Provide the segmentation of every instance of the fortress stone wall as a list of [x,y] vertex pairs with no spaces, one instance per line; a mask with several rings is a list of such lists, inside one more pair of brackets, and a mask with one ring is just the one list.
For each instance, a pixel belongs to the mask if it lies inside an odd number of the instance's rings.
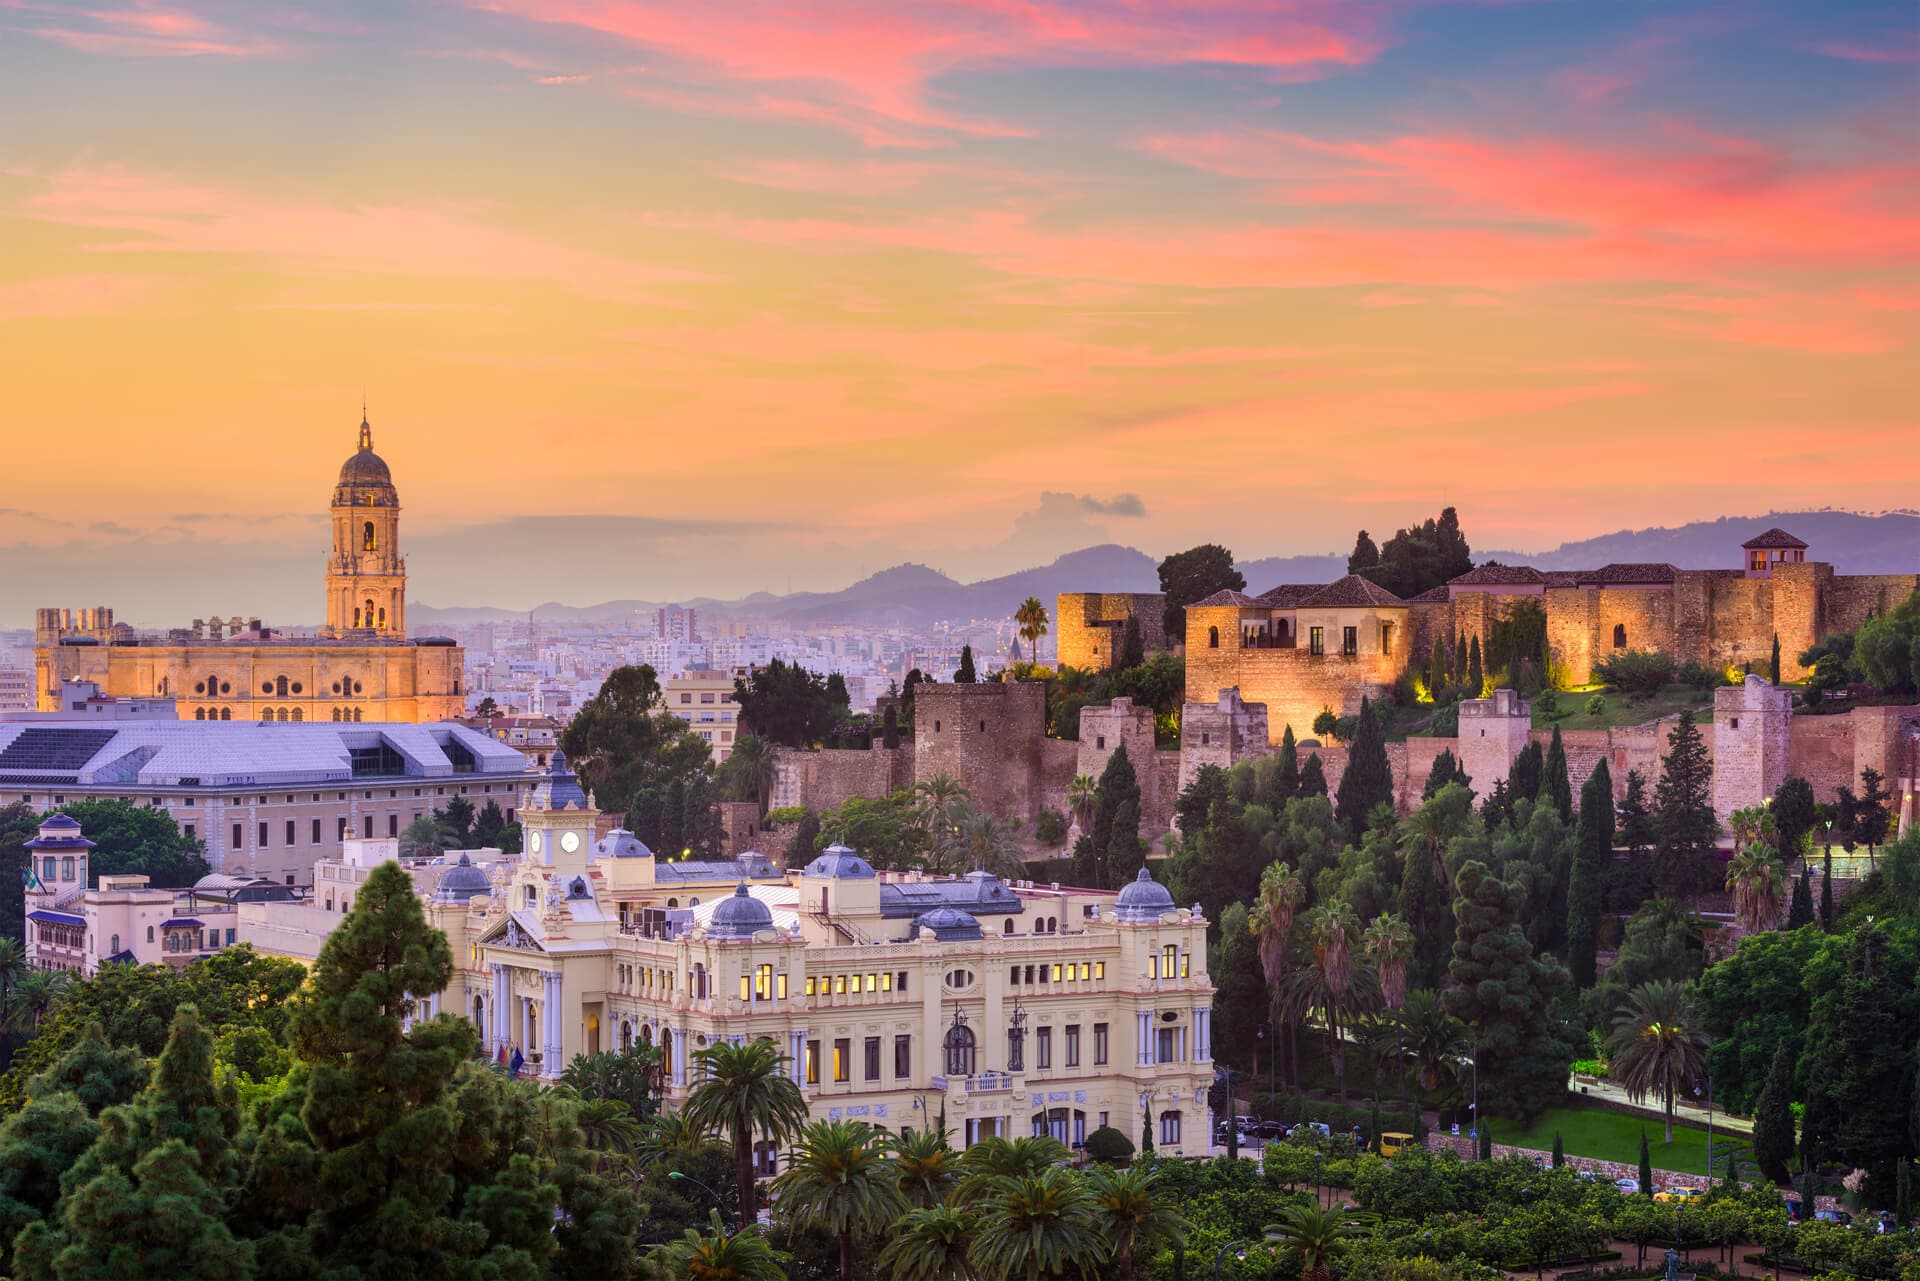
[[1093,671],[1112,667],[1121,644],[1125,621],[1131,617],[1139,620],[1144,650],[1149,653],[1168,649],[1163,624],[1164,597],[1157,593],[1061,593],[1057,598],[1054,630],[1059,666]]
[[918,783],[944,772],[965,783],[979,806],[1001,817],[1027,822],[1035,818],[1044,800],[1042,744],[1046,741],[1046,690],[1040,682],[924,683],[916,688],[914,706],[913,782]]

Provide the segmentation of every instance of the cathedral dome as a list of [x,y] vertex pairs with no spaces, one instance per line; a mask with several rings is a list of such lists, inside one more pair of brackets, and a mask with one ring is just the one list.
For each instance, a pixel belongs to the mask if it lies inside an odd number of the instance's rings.
[[340,470],[334,501],[335,506],[362,505],[394,505],[398,499],[388,463],[373,451],[370,426],[363,415],[357,451],[344,462]]

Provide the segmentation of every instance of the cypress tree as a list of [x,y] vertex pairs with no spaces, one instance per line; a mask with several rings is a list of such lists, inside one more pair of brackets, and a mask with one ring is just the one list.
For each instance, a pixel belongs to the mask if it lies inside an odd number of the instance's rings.
[[1663,896],[1678,899],[1717,887],[1718,871],[1714,856],[1719,829],[1711,798],[1712,761],[1691,712],[1682,712],[1668,742],[1668,750],[1662,759],[1663,774],[1656,786],[1652,818],[1657,858],[1657,882]]
[[1553,1168],[1563,1168],[1565,1164],[1565,1157],[1561,1134],[1555,1130],[1551,1151],[1551,1163]]
[[1483,1117],[1476,1114],[1474,1120],[1478,1138],[1478,1156],[1481,1161],[1491,1161],[1493,1157],[1493,1144],[1490,1128]]
[[1142,1122],[1141,1141],[1139,1149],[1143,1155],[1154,1151],[1151,1113],[1147,1103],[1142,1104]]
[[1481,698],[1484,692],[1484,678],[1481,645],[1479,636],[1476,632],[1471,641],[1467,669],[1467,698]]
[[1272,781],[1275,799],[1283,803],[1300,794],[1301,775],[1295,738],[1290,723],[1284,729]]
[[1460,777],[1456,761],[1451,750],[1444,750],[1435,760],[1422,792],[1422,802],[1429,800],[1450,782],[1459,781]]
[[1142,665],[1145,660],[1144,643],[1138,618],[1130,613],[1123,626],[1122,639],[1117,665],[1122,670],[1130,669]]
[[821,827],[819,816],[814,810],[808,809],[801,816],[789,841],[786,852],[786,862],[789,867],[800,868],[813,859]]
[[954,674],[953,681],[957,683],[977,683],[974,660],[970,644],[965,644],[961,652],[958,668]]
[[1650,1198],[1653,1194],[1653,1179],[1650,1152],[1645,1130],[1643,1127],[1640,1137],[1638,1172],[1639,1194]]
[[1393,802],[1393,780],[1387,755],[1383,729],[1370,701],[1363,697],[1353,742],[1336,796],[1335,811],[1352,844],[1359,845],[1366,829],[1368,817],[1377,805]]
[[1763,1176],[1777,1183],[1786,1179],[1795,1148],[1794,1120],[1791,1109],[1793,1084],[1793,1058],[1788,1039],[1783,1036],[1776,1048],[1766,1081],[1755,1102],[1752,1137],[1752,1159]]
[[1436,635],[1427,672],[1427,682],[1432,699],[1437,703],[1444,702],[1447,684],[1446,653],[1443,640]]
[[1895,1215],[1898,1226],[1904,1228],[1909,1224],[1912,1214],[1911,1161],[1903,1158],[1897,1163],[1896,1170]]
[[1780,854],[1790,868],[1792,860],[1802,857],[1806,852],[1807,838],[1815,826],[1817,810],[1813,790],[1808,780],[1798,776],[1791,776],[1783,780],[1775,795],[1771,810],[1778,833]]
[[1465,683],[1467,678],[1469,651],[1466,638],[1463,634],[1457,634],[1451,670],[1455,693],[1467,697],[1475,697],[1478,693],[1477,689],[1469,691]]
[[1323,797],[1329,793],[1320,756],[1316,753],[1308,758],[1301,768],[1298,795],[1302,798],[1318,796]]
[[1105,861],[1106,887],[1110,889],[1120,888],[1134,879],[1145,862],[1146,847],[1139,833],[1140,817],[1138,800],[1129,798],[1119,806],[1114,815],[1112,838]]
[[1556,725],[1552,732],[1551,742],[1544,761],[1541,798],[1550,800],[1563,822],[1572,823],[1573,809],[1569,770],[1560,728]]
[[1786,926],[1789,931],[1815,923],[1815,914],[1810,882],[1811,871],[1810,866],[1803,866],[1801,877],[1795,878]]
[[1603,756],[1582,788],[1576,852],[1568,893],[1568,932],[1569,968],[1576,986],[1590,988],[1596,979],[1597,930],[1604,905],[1605,889],[1612,859],[1614,829],[1610,769]]
[[1819,909],[1820,921],[1823,930],[1829,933],[1833,932],[1835,916],[1835,908],[1832,891],[1832,863],[1830,847],[1825,854],[1825,865],[1822,883]]
[[895,704],[890,703],[886,706],[883,718],[883,747],[889,750],[898,749],[900,742],[897,708]]
[[1627,848],[1630,854],[1639,855],[1650,847],[1654,839],[1650,813],[1646,801],[1644,779],[1637,770],[1630,769],[1625,782],[1623,796],[1615,813],[1619,840]]
[[1115,879],[1123,870],[1114,861],[1116,856],[1128,865],[1123,869],[1129,878],[1136,872],[1142,856],[1138,828],[1141,804],[1141,789],[1125,745],[1121,744],[1115,749],[1101,775],[1093,820],[1091,856],[1095,862],[1096,884],[1110,888],[1123,883]]
[[1780,633],[1776,631],[1773,635],[1773,657],[1767,662],[1767,679],[1771,681],[1777,686],[1780,682]]
[[1540,791],[1544,774],[1544,752],[1537,742],[1529,741],[1516,756],[1508,776],[1508,804],[1516,804],[1520,799],[1537,800]]

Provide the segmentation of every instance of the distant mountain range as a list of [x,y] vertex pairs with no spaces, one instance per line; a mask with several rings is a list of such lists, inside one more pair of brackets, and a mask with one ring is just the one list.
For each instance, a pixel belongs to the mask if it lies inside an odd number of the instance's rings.
[[[739,618],[880,625],[913,625],[1008,616],[1028,596],[1037,596],[1052,610],[1058,593],[1074,591],[1157,592],[1157,558],[1129,547],[1107,544],[1068,553],[1047,565],[967,584],[922,564],[908,563],[885,569],[835,593],[754,594],[734,602],[707,598],[674,602],[617,600],[584,607],[549,602],[531,612],[541,621],[606,621],[643,614],[669,602]],[[1617,532],[1535,553],[1475,548],[1475,561],[1531,565],[1541,569],[1580,569],[1615,562],[1667,562],[1684,569],[1739,567],[1741,542],[1776,525],[1810,543],[1809,558],[1832,562],[1843,573],[1891,573],[1920,571],[1920,514],[1902,511],[1870,515],[1836,511],[1806,511],[1693,522],[1679,527]],[[1238,564],[1253,592],[1282,583],[1327,582],[1345,573],[1345,552],[1255,559]],[[522,619],[526,614],[484,607],[440,608],[414,603],[408,607],[414,629]]]

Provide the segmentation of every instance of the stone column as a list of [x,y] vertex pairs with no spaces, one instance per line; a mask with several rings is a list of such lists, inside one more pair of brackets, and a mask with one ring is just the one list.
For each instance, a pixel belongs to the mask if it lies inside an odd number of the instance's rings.
[[492,965],[493,993],[489,1007],[489,1029],[496,1053],[507,1045],[509,1038],[509,1021],[511,1004],[506,967],[496,963]]
[[1197,1007],[1192,1011],[1194,1028],[1194,1060],[1198,1062],[1210,1061],[1211,1057],[1210,1032],[1210,1009]]
[[546,1076],[553,1078],[558,1076],[562,1067],[563,1039],[561,1028],[561,1002],[562,974],[546,972],[543,976],[543,1010],[544,1014],[543,1061]]
[[683,1026],[674,1029],[672,1070],[674,1085],[684,1086],[686,1082],[687,1040],[688,1034],[687,1029]]
[[532,1010],[533,1003],[530,997],[519,997],[521,1013],[521,1029],[519,1047],[523,1056],[533,1047],[532,1022],[533,1017]]
[[1136,1061],[1138,1066],[1149,1066],[1153,1064],[1152,1021],[1151,1011],[1139,1011],[1137,1015],[1137,1057]]

